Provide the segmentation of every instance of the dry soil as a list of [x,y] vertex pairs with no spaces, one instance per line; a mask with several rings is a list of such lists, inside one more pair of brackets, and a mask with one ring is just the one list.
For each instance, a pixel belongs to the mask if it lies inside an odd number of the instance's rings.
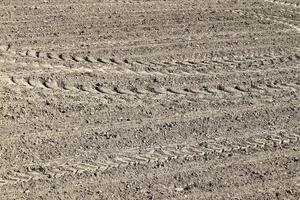
[[0,199],[79,199],[119,200],[128,199],[176,199],[286,199],[299,200],[300,194],[300,0],[294,0],[42,0],[0,0]]

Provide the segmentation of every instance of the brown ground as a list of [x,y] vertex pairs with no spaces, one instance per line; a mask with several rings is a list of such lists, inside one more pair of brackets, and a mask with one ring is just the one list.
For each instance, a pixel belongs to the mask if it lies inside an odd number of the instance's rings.
[[150,199],[300,199],[300,0],[76,0],[0,0],[0,7],[0,199]]

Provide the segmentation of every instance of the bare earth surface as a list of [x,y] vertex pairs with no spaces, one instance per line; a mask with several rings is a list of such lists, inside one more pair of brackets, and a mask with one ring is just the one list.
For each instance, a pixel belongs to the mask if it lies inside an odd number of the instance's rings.
[[142,199],[261,199],[300,200],[300,10],[300,0],[46,0],[0,0],[0,199],[97,199],[101,200]]

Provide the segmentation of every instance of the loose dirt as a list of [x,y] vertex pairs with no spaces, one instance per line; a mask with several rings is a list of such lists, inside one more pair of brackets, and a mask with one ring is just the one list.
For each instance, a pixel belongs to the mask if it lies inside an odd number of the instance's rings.
[[300,199],[300,13],[300,0],[138,0],[52,0],[42,1],[0,0],[0,199],[175,199]]

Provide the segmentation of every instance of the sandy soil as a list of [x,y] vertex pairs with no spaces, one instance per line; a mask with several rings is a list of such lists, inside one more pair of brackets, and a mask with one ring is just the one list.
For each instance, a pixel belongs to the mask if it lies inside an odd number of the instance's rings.
[[242,199],[300,199],[300,4],[299,0],[100,0],[13,0],[0,0],[0,189],[0,199],[114,199]]

